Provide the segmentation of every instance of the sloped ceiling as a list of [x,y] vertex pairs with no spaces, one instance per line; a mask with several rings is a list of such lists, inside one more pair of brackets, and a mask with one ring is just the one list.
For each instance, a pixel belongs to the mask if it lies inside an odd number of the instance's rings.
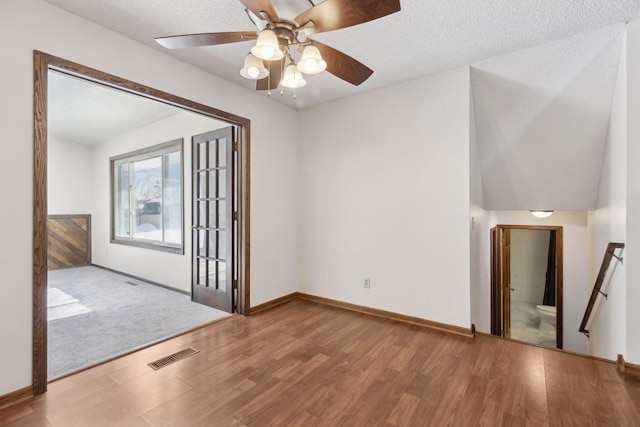
[[504,55],[473,64],[470,72],[476,116],[476,126],[486,208],[496,210],[527,210],[532,209],[585,210],[594,209],[606,143],[611,108],[624,34],[624,25],[616,25],[585,34]]

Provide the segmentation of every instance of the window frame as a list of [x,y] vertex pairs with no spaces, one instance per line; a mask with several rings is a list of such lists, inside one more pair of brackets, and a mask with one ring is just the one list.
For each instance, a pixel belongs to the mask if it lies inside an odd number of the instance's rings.
[[[109,158],[110,168],[110,242],[112,243],[179,254],[184,254],[185,240],[185,233],[184,224],[185,219],[184,186],[185,167],[184,158],[184,138],[179,138],[174,140],[126,153],[111,157]],[[122,164],[128,164],[157,157],[161,157],[166,154],[179,152],[180,156],[180,212],[181,216],[180,223],[180,244],[142,239],[133,237],[133,224],[131,212],[132,205],[130,201],[129,208],[129,237],[116,236],[116,210],[117,206],[116,201],[117,193],[115,188],[116,182],[116,175],[118,166]],[[163,165],[162,176],[165,177],[164,166],[164,162]],[[163,188],[163,207],[164,205],[164,186]],[[129,199],[131,202],[131,193]]]

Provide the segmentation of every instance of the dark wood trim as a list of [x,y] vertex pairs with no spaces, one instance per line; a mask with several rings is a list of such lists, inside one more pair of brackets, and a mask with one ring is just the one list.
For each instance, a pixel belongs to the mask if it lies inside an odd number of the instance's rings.
[[244,249],[244,253],[242,259],[238,260],[239,282],[244,282],[248,285],[238,291],[238,295],[242,295],[239,299],[237,308],[239,313],[245,315],[249,315],[251,311],[250,296],[250,263],[250,214],[250,161],[251,157],[250,152],[251,124],[248,120],[241,131],[243,144],[239,144],[239,152],[240,160],[238,166],[239,169],[237,173],[240,178],[239,186],[244,189],[245,198],[238,200],[238,207],[240,214],[239,220],[242,221],[238,229],[244,228],[244,233],[239,233],[239,243]]
[[564,263],[564,257],[563,255],[564,251],[563,228],[559,226],[556,230],[556,303],[557,311],[556,324],[557,322],[556,332],[557,349],[563,349],[564,305],[563,291]]
[[617,363],[618,370],[621,374],[626,372],[628,371],[633,374],[640,375],[640,365],[634,364],[629,363],[625,361],[623,355],[619,354],[618,353],[617,358],[615,363]]
[[607,246],[596,281],[592,290],[583,318],[579,327],[579,332],[583,333],[589,337],[589,332],[586,328],[594,306],[601,291],[601,285],[602,287],[610,263],[616,249],[625,249],[625,243],[618,243],[610,242]]
[[264,303],[251,308],[250,313],[252,315],[261,311],[267,310],[277,306],[291,301],[299,295],[295,292],[284,296]]
[[303,299],[323,304],[385,318],[426,327],[460,335],[467,337],[475,337],[476,332],[474,323],[469,328],[465,328],[397,313],[344,302],[336,300],[312,295],[298,292],[295,292],[264,303],[251,308],[250,313],[253,314],[270,309],[289,302],[297,298]]
[[27,387],[20,389],[4,395],[0,396],[0,410],[5,408],[29,399],[34,396],[33,386],[27,386]]
[[510,341],[524,345],[536,347],[547,350],[578,356],[596,361],[609,363],[614,364],[618,362],[612,360],[595,356],[588,354],[581,353],[563,349],[544,347],[533,344],[527,342],[503,337],[491,334],[478,331],[477,334],[479,336],[489,337],[502,340]]
[[240,237],[244,244],[244,257],[241,261],[242,270],[239,279],[239,293],[244,296],[242,303],[238,311],[242,314],[249,314],[250,300],[250,261],[249,257],[250,181],[250,120],[215,108],[198,103],[88,67],[39,51],[34,51],[34,105],[34,137],[33,240],[33,392],[37,395],[47,391],[47,303],[46,298],[47,274],[47,87],[48,70],[53,70],[109,87],[121,90],[199,114],[221,120],[241,128],[243,137],[239,143],[240,169],[239,174],[244,178],[240,186],[241,202],[239,203],[240,227],[245,230],[245,235]]
[[34,56],[34,175],[33,202],[33,336],[33,353],[32,384],[33,394],[40,394],[47,391],[47,272],[48,241],[47,230],[47,113],[48,96],[47,91],[48,69],[48,59],[35,51]]
[[473,326],[466,328],[447,324],[416,317],[401,314],[354,304],[298,292],[296,296],[300,298],[349,310],[363,313],[422,326],[471,338],[474,337]]
[[[491,304],[492,333],[495,333],[494,323],[499,315],[493,311],[497,309],[501,310],[503,306],[495,307],[495,301],[499,301],[497,297],[495,299],[493,294],[499,285],[495,283],[499,274],[494,271],[495,265],[493,257],[499,257],[501,252],[499,248],[503,244],[500,240],[501,230],[508,230],[516,229],[527,230],[547,230],[556,232],[556,305],[557,309],[556,326],[556,346],[559,350],[563,348],[563,319],[564,315],[563,302],[563,226],[542,226],[526,225],[498,224],[495,228],[496,237],[492,233],[491,245],[492,263],[491,267],[492,306]],[[494,228],[491,232],[494,233]]]
[[500,251],[498,231],[497,227],[493,227],[490,231],[490,237],[491,247],[490,251],[491,273],[490,279],[491,289],[490,298],[491,334],[499,336],[503,333],[501,331],[502,325],[502,308],[502,293],[500,277],[500,266],[499,262],[500,256]]

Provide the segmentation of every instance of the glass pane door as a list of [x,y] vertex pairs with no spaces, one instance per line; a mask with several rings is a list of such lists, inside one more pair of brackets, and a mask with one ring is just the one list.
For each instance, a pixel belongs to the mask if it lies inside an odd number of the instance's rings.
[[233,311],[234,298],[233,294],[234,232],[233,208],[234,204],[234,175],[233,126],[193,137],[192,151],[193,163],[193,223],[192,227],[193,255],[192,297],[194,301],[229,312]]

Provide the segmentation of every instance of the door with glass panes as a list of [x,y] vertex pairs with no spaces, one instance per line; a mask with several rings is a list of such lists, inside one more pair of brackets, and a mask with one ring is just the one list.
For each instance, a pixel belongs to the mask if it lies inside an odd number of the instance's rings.
[[234,126],[194,136],[192,140],[192,168],[193,172],[192,191],[193,200],[192,223],[192,300],[228,312],[234,312],[236,298],[234,294],[235,258],[235,222],[234,218],[235,206],[234,188],[235,184]]

